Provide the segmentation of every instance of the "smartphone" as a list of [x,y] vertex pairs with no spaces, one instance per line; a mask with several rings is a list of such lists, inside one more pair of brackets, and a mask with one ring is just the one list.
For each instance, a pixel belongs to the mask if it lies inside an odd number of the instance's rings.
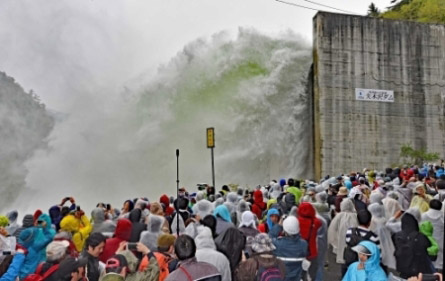
[[137,248],[137,243],[133,242],[129,242],[128,244],[127,242],[127,249],[130,250],[136,250]]
[[110,204],[106,204],[106,208],[108,211],[111,210],[111,205]]
[[78,207],[77,205],[77,211],[80,211],[81,210],[79,205]]
[[68,201],[70,200],[70,197],[65,197],[65,200]]
[[38,225],[42,225],[43,224],[43,220],[38,220],[37,223]]

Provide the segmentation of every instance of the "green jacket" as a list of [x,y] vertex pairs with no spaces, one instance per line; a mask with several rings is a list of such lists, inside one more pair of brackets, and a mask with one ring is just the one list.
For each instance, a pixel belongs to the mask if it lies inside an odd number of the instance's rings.
[[419,225],[419,229],[421,233],[425,235],[429,240],[431,244],[431,246],[427,249],[428,253],[429,256],[436,257],[439,251],[439,247],[437,241],[434,239],[433,234],[433,226],[431,222],[429,221],[424,221]]
[[[124,255],[127,260],[129,266],[130,274],[128,274],[125,280],[128,281],[158,281],[160,272],[157,260],[155,257],[151,257],[148,267],[142,272],[138,271],[139,261],[135,255],[131,251],[125,250],[118,253],[119,254]],[[105,281],[104,279],[100,281]]]
[[304,194],[304,190],[301,189],[296,187],[288,187],[286,191],[293,194],[295,196],[295,200],[296,204],[299,204],[301,199]]

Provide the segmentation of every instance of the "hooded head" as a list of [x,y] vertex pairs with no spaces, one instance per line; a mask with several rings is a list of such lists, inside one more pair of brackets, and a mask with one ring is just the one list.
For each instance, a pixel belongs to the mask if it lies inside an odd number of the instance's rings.
[[193,207],[192,209],[194,214],[197,215],[198,215],[202,218],[210,214],[212,214],[213,210],[213,204],[207,200],[203,199],[203,200],[198,201]]
[[131,235],[132,225],[131,221],[127,219],[120,219],[117,221],[117,225],[115,231],[114,236],[120,239],[127,241],[129,240]]
[[52,225],[51,218],[50,219],[49,215],[45,214],[41,214],[38,218],[38,221],[44,221],[46,224],[45,228],[48,229],[52,229]]
[[156,215],[163,216],[164,214],[163,209],[161,204],[157,202],[154,202],[150,204],[150,213]]
[[67,215],[61,220],[60,225],[60,227],[63,231],[72,232],[70,233],[79,231],[80,225],[80,221],[75,216],[71,215]]
[[20,233],[18,242],[23,246],[26,248],[29,248],[33,243],[38,233],[38,229],[33,227],[32,227],[24,229],[21,233]]
[[53,206],[49,209],[49,214],[53,223],[54,224],[58,224],[60,222],[61,210],[59,206],[57,205]]
[[168,207],[170,205],[170,201],[169,197],[165,194],[163,194],[160,198],[160,203],[164,204],[165,207]]
[[164,222],[164,218],[161,216],[154,215],[150,215],[149,218],[147,225],[147,230],[152,233],[158,233],[162,232],[161,229]]
[[198,250],[201,249],[208,248],[212,249],[216,249],[216,247],[215,243],[213,239],[212,232],[209,228],[204,226],[200,226],[198,230],[198,234],[196,238],[195,239],[196,246]]
[[270,231],[274,225],[274,223],[272,221],[271,216],[275,215],[279,217],[280,215],[279,211],[277,209],[273,208],[269,209],[267,213],[267,217],[266,219],[267,225]]
[[380,192],[375,192],[377,193],[371,193],[370,197],[370,201],[371,205],[373,203],[377,203],[382,204],[382,201],[384,197]]
[[317,193],[315,196],[317,202],[320,203],[325,203],[327,202],[327,198],[328,196],[326,192],[319,192],[321,193]]
[[253,193],[254,203],[258,204],[263,203],[264,203],[263,198],[263,192],[262,194],[261,190],[257,190]]
[[25,228],[32,227],[33,225],[33,216],[30,214],[26,214],[28,215],[25,215],[22,221],[22,227]]
[[370,204],[368,207],[369,212],[372,214],[372,217],[377,218],[385,218],[385,211],[383,205],[381,205],[377,203],[372,203],[374,204]]
[[129,220],[133,223],[140,223],[141,221],[142,214],[142,210],[140,209],[134,209],[130,212],[129,216]]
[[15,223],[17,221],[18,215],[18,211],[16,210],[15,210],[8,212],[6,215],[6,216],[8,219],[10,224]]
[[380,251],[378,247],[373,242],[367,241],[363,241],[358,244],[366,248],[371,254],[365,263],[365,269],[368,274],[373,271],[379,268],[380,264]]
[[316,211],[314,207],[313,207],[311,203],[304,202],[302,203],[301,203],[298,209],[298,216],[301,217],[314,219],[316,215]]
[[283,178],[284,179],[280,179],[280,183],[279,183],[281,187],[284,187],[286,184],[286,180]]
[[249,227],[256,228],[256,222],[255,218],[256,216],[250,211],[246,211],[242,213],[241,218],[241,222],[239,226],[240,227]]
[[243,200],[240,200],[237,207],[237,211],[242,214],[243,213],[246,211],[249,211],[250,209],[249,205],[246,201],[242,199]]
[[95,225],[103,223],[105,220],[105,213],[103,209],[101,208],[96,208],[92,210],[91,215],[93,221]]
[[225,221],[227,222],[231,222],[231,217],[229,211],[225,205],[220,205],[214,210],[213,214],[216,218],[219,217]]
[[228,193],[227,198],[227,202],[230,203],[236,204],[238,200],[238,196],[237,193],[233,192],[229,192],[231,193]]
[[340,204],[340,208],[341,212],[355,212],[355,207],[353,201],[351,199],[345,198]]
[[405,213],[402,217],[401,222],[402,231],[403,231],[408,234],[412,232],[417,232],[419,231],[419,227],[418,222],[414,216],[409,213]]

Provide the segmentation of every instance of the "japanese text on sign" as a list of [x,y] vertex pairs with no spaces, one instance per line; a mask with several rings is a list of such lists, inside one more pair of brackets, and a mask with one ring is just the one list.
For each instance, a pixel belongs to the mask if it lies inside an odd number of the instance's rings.
[[394,102],[394,91],[386,90],[368,89],[364,89],[356,88],[355,90],[356,100],[367,101],[388,102]]

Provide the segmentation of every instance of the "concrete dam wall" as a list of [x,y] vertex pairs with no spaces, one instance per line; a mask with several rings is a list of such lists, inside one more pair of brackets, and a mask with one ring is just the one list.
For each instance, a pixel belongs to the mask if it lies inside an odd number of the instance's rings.
[[416,149],[425,148],[431,152],[438,152],[443,158],[445,150],[445,25],[426,24],[320,12],[314,17],[313,76],[314,169],[316,178],[329,174],[335,176],[341,173],[364,168],[381,169],[400,162],[400,147],[407,143]]

